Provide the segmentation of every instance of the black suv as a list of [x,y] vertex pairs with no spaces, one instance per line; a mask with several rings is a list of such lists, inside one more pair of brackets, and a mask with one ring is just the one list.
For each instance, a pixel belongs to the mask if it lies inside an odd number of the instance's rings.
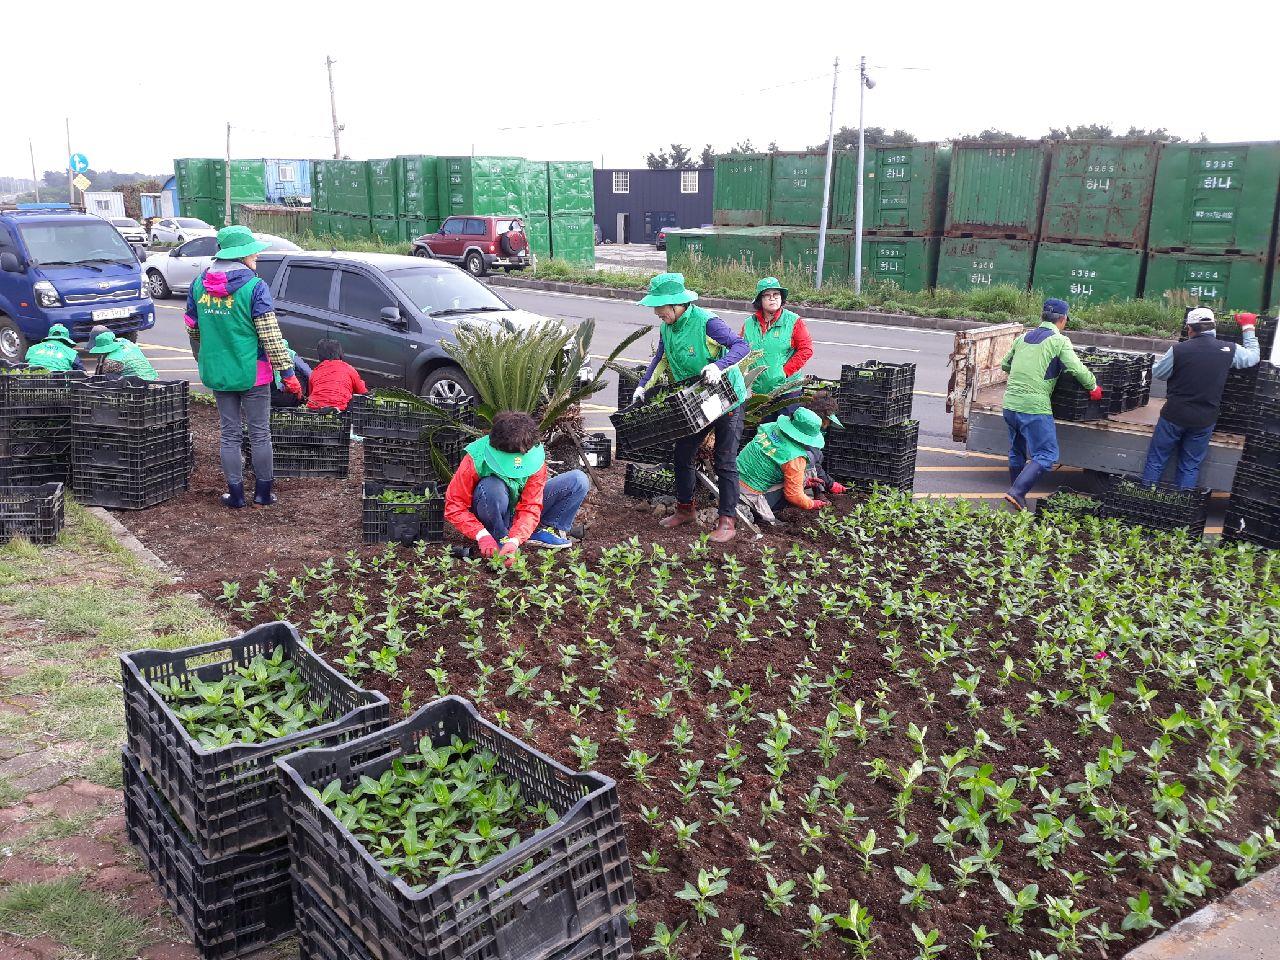
[[257,274],[270,285],[281,330],[294,351],[314,364],[319,340],[332,337],[342,344],[346,360],[359,371],[370,387],[387,386],[409,389],[437,402],[454,402],[476,394],[473,385],[442,349],[442,341],[452,341],[457,324],[488,323],[507,318],[518,325],[548,322],[547,318],[518,309],[458,267],[437,261],[389,254],[335,252],[262,253],[257,260]]

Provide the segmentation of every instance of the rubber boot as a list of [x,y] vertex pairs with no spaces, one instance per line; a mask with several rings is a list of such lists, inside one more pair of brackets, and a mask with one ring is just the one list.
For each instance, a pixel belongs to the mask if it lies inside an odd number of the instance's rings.
[[1022,468],[1016,468],[1010,465],[1009,470],[1010,485],[1013,485],[1017,480]]
[[696,522],[696,513],[692,503],[683,504],[677,504],[676,513],[661,520],[659,526],[669,529]]
[[221,500],[226,507],[234,509],[242,508],[246,505],[244,487],[243,482],[234,483],[228,482],[228,493],[221,496]]
[[255,506],[268,506],[274,504],[278,498],[272,493],[273,480],[256,480],[253,502]]
[[720,516],[716,530],[708,537],[711,542],[722,544],[730,541],[736,537],[736,522],[735,518],[726,516]]
[[1022,511],[1026,509],[1026,497],[1036,482],[1045,471],[1043,467],[1034,461],[1029,460],[1003,498],[1017,510]]

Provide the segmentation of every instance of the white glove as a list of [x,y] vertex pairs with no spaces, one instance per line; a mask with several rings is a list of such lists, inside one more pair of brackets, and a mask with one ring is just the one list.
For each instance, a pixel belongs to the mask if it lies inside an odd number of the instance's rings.
[[646,390],[642,387],[637,387],[633,393],[632,400],[633,405],[642,404],[646,398]]
[[701,372],[701,377],[706,383],[714,385],[719,382],[723,375],[723,370],[714,362],[707,365]]

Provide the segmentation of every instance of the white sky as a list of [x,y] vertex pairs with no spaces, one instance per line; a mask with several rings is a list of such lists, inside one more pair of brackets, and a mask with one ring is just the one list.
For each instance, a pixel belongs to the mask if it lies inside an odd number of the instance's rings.
[[1029,137],[1076,122],[1170,128],[1174,133],[1225,140],[1280,139],[1276,74],[1280,67],[1280,4],[1267,0],[1218,9],[1204,2],[1035,3],[991,0],[771,3],[626,2],[387,3],[73,3],[52,6],[6,3],[0,17],[5,82],[0,118],[0,175],[30,176],[27,137],[34,138],[37,169],[65,167],[64,117],[71,117],[73,144],[97,169],[171,171],[174,156],[222,156],[229,119],[234,157],[332,156],[325,55],[334,56],[343,152],[356,160],[402,153],[519,155],[542,159],[588,159],[606,166],[642,166],[645,153],[674,142],[724,149],[743,137],[796,150],[824,140],[829,108],[831,59],[842,59],[837,124],[857,125],[856,61],[865,53],[878,84],[867,96],[867,125],[904,128],[927,140],[998,126]]

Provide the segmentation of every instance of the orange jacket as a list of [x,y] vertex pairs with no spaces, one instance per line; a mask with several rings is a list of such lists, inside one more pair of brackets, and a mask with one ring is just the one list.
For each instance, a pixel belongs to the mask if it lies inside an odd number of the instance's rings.
[[[473,511],[474,491],[480,479],[471,456],[466,454],[454,475],[445,494],[445,518],[465,536],[477,540],[487,530]],[[545,464],[539,471],[528,478],[522,490],[507,537],[522,545],[537,530],[543,509],[543,498],[547,477],[547,469]]]

